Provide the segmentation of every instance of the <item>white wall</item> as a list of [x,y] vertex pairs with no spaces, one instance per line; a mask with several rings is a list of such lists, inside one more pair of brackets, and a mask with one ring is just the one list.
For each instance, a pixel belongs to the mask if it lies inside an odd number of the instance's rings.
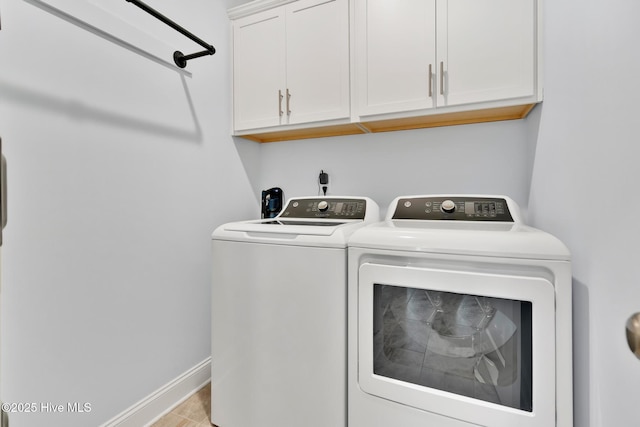
[[508,194],[525,209],[528,201],[534,142],[528,138],[527,121],[513,121],[438,128],[263,144],[261,150],[263,187],[280,186],[284,191],[286,197],[318,194],[317,178],[321,169],[329,173],[330,185],[328,194],[369,196],[377,202],[383,211],[395,196],[414,194],[463,193]]
[[[53,426],[82,427],[101,424],[210,356],[210,234],[219,223],[234,219],[254,217],[260,213],[254,184],[259,172],[258,145],[230,138],[229,29],[224,1],[191,0],[187,3],[155,0],[152,5],[218,48],[215,56],[192,60],[187,67],[191,75],[174,70],[37,7],[38,1],[2,0],[0,42],[0,132],[9,166],[9,224],[4,233],[2,284],[2,398],[9,402],[90,402],[93,408],[89,414],[11,414],[12,427]],[[126,19],[152,38],[187,53],[201,50],[199,46],[129,4]],[[173,50],[165,53],[170,62]]]
[[640,4],[632,0],[615,0],[607,2],[556,0],[545,2],[546,52],[546,69],[545,100],[542,106],[530,202],[531,219],[535,225],[559,236],[569,247],[573,255],[574,297],[574,358],[576,427],[639,426],[637,386],[640,382],[640,363],[629,350],[625,335],[625,322],[630,315],[640,310],[640,294],[639,279],[635,269],[639,255],[640,222],[637,217],[640,207],[638,193],[640,148],[638,134],[638,98],[640,94],[640,52],[637,45],[640,35],[637,19],[640,14]]

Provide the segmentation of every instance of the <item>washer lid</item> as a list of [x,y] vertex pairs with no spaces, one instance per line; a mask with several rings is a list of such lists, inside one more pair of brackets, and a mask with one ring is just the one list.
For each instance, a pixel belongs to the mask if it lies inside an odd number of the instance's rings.
[[321,221],[293,220],[281,221],[277,219],[272,219],[253,221],[235,222],[221,225],[213,233],[213,240],[222,240],[249,243],[257,243],[281,245],[288,245],[346,249],[349,235],[366,224],[364,220],[353,220],[345,221],[327,220]]
[[289,200],[285,209],[275,218],[227,223],[220,226],[213,233],[212,239],[245,242],[340,248],[346,248],[348,238],[356,230],[365,225],[379,220],[379,208],[373,200],[365,197],[350,197],[328,196],[326,197],[311,197],[293,198]]
[[251,233],[276,234],[291,234],[321,236],[329,236],[333,234],[337,228],[342,226],[363,223],[363,220],[328,220],[282,219],[277,217],[269,219],[244,221],[228,223],[221,226],[224,230]]

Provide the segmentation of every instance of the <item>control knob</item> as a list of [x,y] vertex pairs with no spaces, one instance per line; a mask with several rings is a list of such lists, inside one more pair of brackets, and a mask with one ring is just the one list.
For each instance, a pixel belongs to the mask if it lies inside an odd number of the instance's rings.
[[445,200],[441,205],[441,210],[446,213],[452,213],[455,211],[456,207],[455,203],[451,200]]
[[321,212],[326,212],[329,207],[329,206],[328,202],[323,200],[318,203],[318,210]]

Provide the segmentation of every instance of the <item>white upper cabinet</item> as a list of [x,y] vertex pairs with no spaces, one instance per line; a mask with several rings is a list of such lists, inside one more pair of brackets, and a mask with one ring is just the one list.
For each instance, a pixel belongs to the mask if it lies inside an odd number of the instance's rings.
[[[354,0],[355,14],[355,80],[357,84],[357,116],[414,111],[429,115],[437,112],[427,110],[491,102],[493,108],[499,100],[504,105],[537,102],[537,39],[536,30],[537,0]],[[464,109],[483,109],[488,105],[475,105]]]
[[262,12],[236,21],[233,26],[233,74],[234,124],[236,129],[245,129],[275,126],[280,124],[280,112],[282,108],[282,102],[277,95],[284,92],[286,88],[286,63],[284,13],[283,7]]
[[365,115],[431,108],[436,105],[433,84],[433,75],[436,65],[436,30],[435,26],[436,8],[436,0],[355,0],[355,39],[356,83],[358,90],[358,114]]
[[302,0],[287,6],[286,22],[287,36],[287,86],[290,95],[289,114],[289,124],[301,123],[350,117],[349,58],[349,13],[347,0]]
[[238,131],[349,118],[350,114],[349,63],[349,0],[301,0],[234,20],[233,25],[233,74],[234,130]]
[[535,96],[535,58],[536,54],[535,23],[535,0],[437,0],[437,39],[438,73],[444,73],[439,75],[438,106],[448,106]]
[[540,0],[256,0],[229,10],[233,32],[233,134],[262,142],[409,129],[524,118],[542,98],[540,31],[541,26]]

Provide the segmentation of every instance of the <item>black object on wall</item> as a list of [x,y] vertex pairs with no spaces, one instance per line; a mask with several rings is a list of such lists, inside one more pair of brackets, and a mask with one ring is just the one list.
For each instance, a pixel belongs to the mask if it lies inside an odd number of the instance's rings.
[[261,218],[273,218],[279,214],[283,207],[284,195],[282,189],[278,187],[274,187],[267,190],[262,190],[262,205]]
[[212,55],[216,52],[215,48],[182,27],[176,23],[143,2],[138,0],[125,0],[128,2],[132,3],[161,21],[202,46],[207,50],[188,55],[184,55],[181,51],[175,51],[173,57],[176,65],[181,68],[185,68],[188,60],[207,55]]

